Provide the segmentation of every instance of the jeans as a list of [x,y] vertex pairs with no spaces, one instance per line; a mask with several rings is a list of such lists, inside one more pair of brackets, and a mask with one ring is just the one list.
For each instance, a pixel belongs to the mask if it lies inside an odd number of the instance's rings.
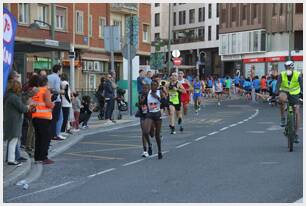
[[111,119],[114,108],[114,102],[115,104],[114,98],[109,98],[111,99],[107,100],[106,101],[107,106],[106,104],[105,118],[106,120]]
[[59,115],[59,116],[56,126],[56,136],[59,136],[60,134],[63,122],[63,113],[61,109]]
[[57,133],[57,125],[61,111],[61,102],[55,102],[55,105],[52,111],[51,129],[52,135],[54,137],[55,137],[60,133]]

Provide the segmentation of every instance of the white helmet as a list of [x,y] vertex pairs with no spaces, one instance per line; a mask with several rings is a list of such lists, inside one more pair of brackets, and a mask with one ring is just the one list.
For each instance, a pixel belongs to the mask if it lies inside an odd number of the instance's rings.
[[288,67],[294,69],[294,62],[292,61],[288,61],[286,62],[285,63],[285,67]]

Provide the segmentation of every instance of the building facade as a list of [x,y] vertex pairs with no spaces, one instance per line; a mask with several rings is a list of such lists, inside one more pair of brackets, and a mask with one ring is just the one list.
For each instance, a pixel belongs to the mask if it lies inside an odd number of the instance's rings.
[[224,75],[233,75],[238,71],[245,76],[249,76],[251,66],[255,65],[255,74],[259,76],[267,75],[273,71],[279,72],[284,70],[284,62],[289,59],[289,53],[290,53],[297,69],[302,71],[303,49],[303,23],[302,19],[303,9],[303,4],[272,3],[266,4],[243,4],[234,3],[230,4],[220,4],[220,47],[219,52],[222,59],[222,71]]
[[[104,34],[105,28],[103,27],[112,25],[119,26],[121,39],[120,38],[121,46],[124,45],[126,37],[125,30],[125,23],[126,17],[133,15],[138,16],[139,22],[139,30],[137,54],[140,59],[140,64],[148,64],[148,60],[150,55],[150,34],[149,32],[151,24],[150,4],[128,4],[116,3],[112,4],[98,3],[68,3],[44,4],[11,3],[3,5],[11,11],[18,21],[18,25],[15,46],[15,69],[22,74],[24,82],[28,72],[38,71],[44,69],[51,73],[52,63],[61,63],[63,66],[63,72],[69,75],[70,63],[68,52],[72,44],[75,50],[75,86],[76,90],[94,90],[99,86],[101,76],[110,71],[111,63],[110,53],[105,50]],[[114,56],[116,76],[117,80],[123,79],[123,58],[121,52],[116,52]],[[31,26],[35,19],[41,28],[34,30]],[[54,34],[52,37],[51,26],[54,26]],[[52,20],[53,13],[54,23]]]
[[[180,50],[183,62],[179,69],[187,70],[196,75],[196,63],[199,59],[200,63],[199,72],[201,77],[212,74],[220,74],[221,64],[218,50],[219,44],[218,32],[219,28],[219,19],[218,4],[181,3],[175,4],[177,3],[169,4],[162,3],[160,4],[152,4],[152,29],[151,31],[155,41],[161,38],[167,45],[169,30],[170,30],[171,45],[170,50],[172,51],[177,49]],[[167,53],[167,46],[166,45],[160,50]],[[165,55],[165,59],[167,62],[167,55]],[[155,52],[154,47],[151,52]]]

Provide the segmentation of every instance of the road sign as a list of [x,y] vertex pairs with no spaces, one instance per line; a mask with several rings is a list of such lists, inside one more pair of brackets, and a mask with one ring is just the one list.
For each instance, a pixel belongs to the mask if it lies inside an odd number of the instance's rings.
[[172,52],[172,56],[176,58],[178,58],[180,55],[180,51],[178,50],[173,50]]
[[68,55],[70,59],[76,58],[75,57],[75,52],[69,52],[69,55]]
[[173,61],[174,65],[178,66],[181,65],[182,61],[182,58],[173,58]]
[[105,50],[109,52],[116,51],[120,51],[120,30],[119,26],[105,26],[104,29],[104,40]]
[[[127,59],[128,59],[128,48],[127,44],[125,44],[121,51],[124,58]],[[131,45],[131,55],[130,53],[132,60],[136,55],[136,48],[135,47]]]
[[150,57],[150,68],[154,70],[155,70],[163,68],[164,54],[160,52],[156,53],[152,53]]
[[126,35],[130,35],[131,41],[131,45],[132,45],[136,48],[138,48],[138,42],[139,24],[139,20],[137,16],[133,16],[131,17],[127,17],[126,20],[125,33]]

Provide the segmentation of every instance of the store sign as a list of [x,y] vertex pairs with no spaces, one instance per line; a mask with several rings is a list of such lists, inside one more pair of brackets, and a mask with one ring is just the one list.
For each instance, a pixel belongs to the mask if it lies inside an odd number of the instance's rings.
[[292,60],[295,61],[303,61],[303,56],[292,56]]
[[268,62],[280,62],[281,61],[282,62],[286,61],[286,57],[284,56],[279,56],[277,57],[269,57],[265,58],[265,61]]
[[54,46],[59,46],[59,42],[55,40],[45,39],[44,41],[45,45]]
[[5,8],[3,8],[3,91],[7,90],[6,89],[8,77],[9,76],[10,70],[13,64],[14,50],[14,46],[15,38],[17,27],[17,23],[15,17]]
[[254,63],[265,62],[265,58],[254,58],[250,59],[243,59],[243,63]]

